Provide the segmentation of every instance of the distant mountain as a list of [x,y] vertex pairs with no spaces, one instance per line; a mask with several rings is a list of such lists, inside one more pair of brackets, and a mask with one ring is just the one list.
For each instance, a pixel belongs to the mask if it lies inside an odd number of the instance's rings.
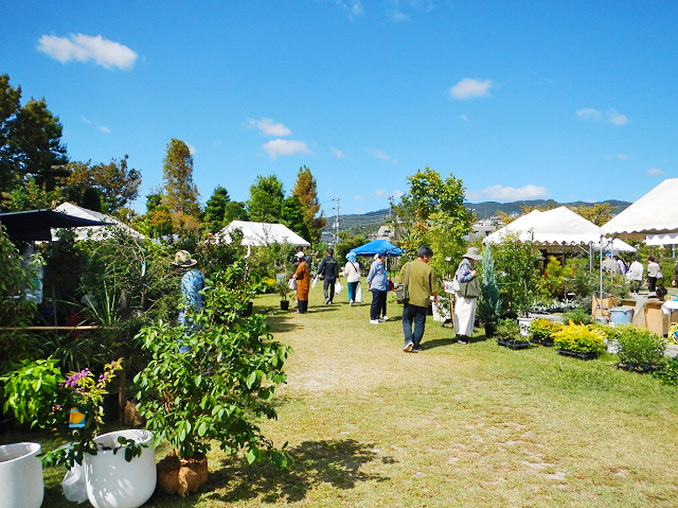
[[[553,200],[525,200],[508,203],[502,203],[491,201],[476,203],[465,203],[466,208],[473,210],[479,220],[486,219],[497,215],[500,211],[509,215],[514,213],[521,214],[522,206],[545,208],[555,207],[564,205],[574,208],[581,206],[591,206],[595,204],[609,203],[612,207],[615,215],[628,207],[632,203],[616,200],[609,200],[593,203],[578,201],[566,203],[559,203]],[[375,233],[381,225],[389,221],[389,209],[383,209],[363,214],[348,214],[339,216],[339,231],[349,231],[355,234],[366,234]],[[336,216],[328,216],[325,231],[335,232]]]

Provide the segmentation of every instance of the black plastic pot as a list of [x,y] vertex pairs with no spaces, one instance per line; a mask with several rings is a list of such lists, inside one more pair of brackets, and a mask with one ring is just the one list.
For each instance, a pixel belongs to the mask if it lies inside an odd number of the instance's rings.
[[280,306],[281,310],[288,310],[289,308],[289,300],[281,300],[280,302]]
[[597,358],[598,355],[595,353],[580,353],[567,350],[559,349],[557,353],[563,356],[567,356],[583,360],[588,360]]

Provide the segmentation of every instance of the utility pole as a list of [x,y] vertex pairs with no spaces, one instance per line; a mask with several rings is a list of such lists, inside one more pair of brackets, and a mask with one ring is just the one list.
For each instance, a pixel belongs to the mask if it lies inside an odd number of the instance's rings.
[[337,243],[338,243],[339,221],[339,202],[340,200],[338,194],[335,199],[336,205],[337,206],[333,207],[336,212],[335,225],[334,223],[335,228],[335,232],[334,247],[336,248]]

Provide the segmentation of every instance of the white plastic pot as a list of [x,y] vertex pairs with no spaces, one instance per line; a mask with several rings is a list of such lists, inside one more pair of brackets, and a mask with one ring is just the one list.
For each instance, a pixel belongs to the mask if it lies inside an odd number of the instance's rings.
[[133,458],[129,463],[125,459],[124,449],[114,454],[113,450],[101,450],[95,455],[87,455],[83,461],[88,499],[95,508],[137,508],[146,502],[151,496],[155,490],[157,478],[154,449],[151,443],[152,439],[151,432],[144,430],[124,430],[103,434],[95,439],[95,443],[111,448],[118,447],[118,437],[135,440],[136,443],[149,445],[142,452],[141,456]]
[[43,502],[44,489],[42,465],[37,456],[42,448],[39,443],[23,442],[4,445],[0,445],[0,508],[39,508]]

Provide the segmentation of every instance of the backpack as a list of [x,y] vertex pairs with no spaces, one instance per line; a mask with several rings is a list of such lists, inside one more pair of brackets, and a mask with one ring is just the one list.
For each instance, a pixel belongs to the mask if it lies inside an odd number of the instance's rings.
[[409,289],[408,291],[410,268],[410,261],[407,264],[404,282],[399,282],[394,285],[394,292],[396,299],[396,303],[401,304],[407,304],[409,301]]

